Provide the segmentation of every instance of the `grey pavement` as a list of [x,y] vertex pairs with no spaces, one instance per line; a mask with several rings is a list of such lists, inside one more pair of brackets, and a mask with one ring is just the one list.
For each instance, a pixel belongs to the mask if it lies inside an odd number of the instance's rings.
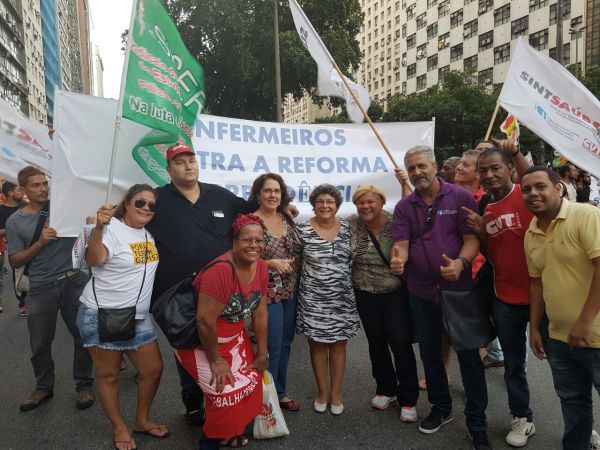
[[[373,410],[369,404],[374,391],[365,337],[362,332],[349,342],[347,367],[343,390],[345,412],[337,418],[328,413],[318,414],[311,409],[316,391],[306,340],[298,335],[292,351],[288,382],[290,395],[301,402],[301,411],[293,413],[284,412],[291,436],[265,441],[251,440],[249,448],[258,450],[277,449],[470,449],[465,426],[460,376],[455,354],[452,360],[452,379],[451,391],[454,401],[454,420],[436,434],[426,435],[419,433],[415,424],[404,424],[399,421],[397,404],[385,411]],[[18,406],[30,393],[35,386],[31,367],[26,320],[18,315],[18,309],[7,277],[3,300],[4,311],[0,316],[0,450],[37,449],[113,449],[109,423],[103,414],[99,402],[85,412],[76,410],[74,387],[71,380],[72,340],[60,318],[53,347],[57,379],[54,398],[34,411],[21,413]],[[185,423],[173,355],[162,335],[160,342],[165,368],[153,409],[153,420],[168,425],[172,434],[166,441],[137,436],[138,449],[195,449],[200,430]],[[547,363],[538,361],[530,353],[529,376],[537,434],[529,440],[528,449],[559,449],[563,426],[559,403],[553,388],[550,370]],[[502,367],[486,370],[489,396],[488,432],[496,450],[510,448],[504,441],[510,420]],[[135,371],[131,366],[121,373],[121,404],[124,417],[132,424],[135,408]],[[417,407],[421,419],[430,412],[426,393],[421,393]],[[598,401],[595,393],[594,413],[598,415]]]

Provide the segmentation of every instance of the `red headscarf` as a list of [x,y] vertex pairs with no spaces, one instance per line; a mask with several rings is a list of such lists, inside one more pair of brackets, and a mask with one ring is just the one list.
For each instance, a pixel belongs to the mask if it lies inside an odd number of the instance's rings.
[[242,228],[248,225],[258,225],[263,227],[262,223],[259,217],[253,214],[238,214],[238,216],[232,224],[232,228],[234,236],[236,236]]

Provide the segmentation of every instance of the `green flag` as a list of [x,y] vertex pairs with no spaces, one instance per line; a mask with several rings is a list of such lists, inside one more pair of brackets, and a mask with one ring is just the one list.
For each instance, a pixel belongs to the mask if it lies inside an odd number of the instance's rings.
[[128,49],[126,73],[122,112],[123,117],[150,127],[155,131],[140,141],[133,151],[133,157],[148,176],[161,186],[170,180],[164,168],[166,163],[164,152],[169,145],[181,140],[190,145],[196,119],[205,106],[204,77],[202,67],[185,46],[174,23],[160,0],[137,0],[133,18]]

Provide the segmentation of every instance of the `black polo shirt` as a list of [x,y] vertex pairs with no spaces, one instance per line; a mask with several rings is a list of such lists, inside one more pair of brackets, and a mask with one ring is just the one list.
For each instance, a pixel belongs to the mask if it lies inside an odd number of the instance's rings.
[[152,234],[157,245],[160,260],[155,279],[153,293],[153,299],[190,274],[198,271],[212,260],[231,248],[231,225],[239,213],[250,213],[247,202],[224,188],[213,184],[199,183],[201,196],[193,204],[171,183],[157,189],[157,210],[154,218],[146,227]]

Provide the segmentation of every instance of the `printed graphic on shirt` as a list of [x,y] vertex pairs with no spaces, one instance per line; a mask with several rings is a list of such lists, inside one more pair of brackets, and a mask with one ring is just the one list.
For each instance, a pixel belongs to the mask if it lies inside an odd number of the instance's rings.
[[491,221],[486,224],[486,230],[489,235],[493,235],[500,234],[510,229],[518,229],[522,228],[522,222],[518,211],[515,212],[503,214]]
[[[134,264],[137,265],[146,263],[144,259],[146,254],[148,258],[147,262],[150,263],[159,261],[159,256],[153,242],[147,242],[142,242],[130,243],[129,246],[134,257]],[[145,247],[147,243],[147,253]]]

